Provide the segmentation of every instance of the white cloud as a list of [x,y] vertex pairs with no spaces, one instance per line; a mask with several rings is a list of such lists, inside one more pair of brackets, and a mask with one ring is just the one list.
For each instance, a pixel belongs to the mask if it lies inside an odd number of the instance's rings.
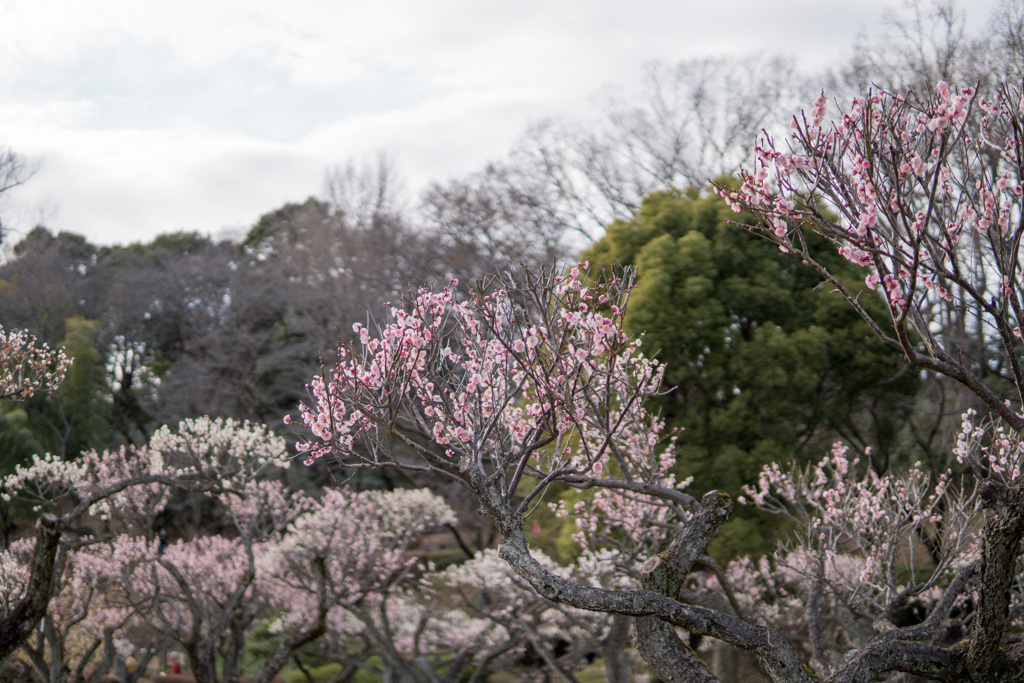
[[[529,0],[482,2],[475,0],[299,0],[295,1],[137,0],[0,0],[0,141],[43,161],[39,175],[12,197],[4,215],[32,216],[35,206],[58,207],[54,227],[82,232],[98,242],[147,238],[159,232],[183,228],[214,231],[224,225],[252,224],[261,212],[318,191],[323,167],[387,150],[414,185],[472,170],[503,153],[529,120],[552,114],[584,112],[599,86],[637,80],[644,62],[761,49],[797,54],[807,68],[822,66],[845,55],[858,29],[877,30],[886,0],[837,5],[816,0],[725,0],[698,4],[666,0]],[[971,17],[986,16],[990,1],[970,7]]]
[[[318,188],[324,163],[289,147],[237,136],[210,136],[199,133],[170,130],[138,130],[75,131],[53,129],[42,131],[50,151],[43,152],[39,174],[13,193],[22,220],[36,218],[26,207],[45,205],[53,228],[84,233],[92,240],[102,243],[144,240],[162,232],[181,230],[217,231],[220,227],[252,224],[256,216],[290,200],[303,198]],[[28,144],[33,152],[39,147]]]

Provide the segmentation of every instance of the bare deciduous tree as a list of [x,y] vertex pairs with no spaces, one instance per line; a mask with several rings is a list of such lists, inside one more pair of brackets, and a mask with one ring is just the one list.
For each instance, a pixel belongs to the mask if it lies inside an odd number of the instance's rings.
[[635,96],[609,90],[598,101],[598,116],[589,121],[545,120],[530,127],[501,169],[511,187],[549,212],[551,222],[579,231],[590,239],[615,219],[632,216],[639,208],[642,198],[654,191],[689,186],[703,186],[711,179],[737,171],[743,160],[747,158],[761,129],[776,127],[795,100],[797,80],[793,62],[782,57],[758,54],[748,56],[692,59],[671,66],[655,62],[647,66],[641,92]]

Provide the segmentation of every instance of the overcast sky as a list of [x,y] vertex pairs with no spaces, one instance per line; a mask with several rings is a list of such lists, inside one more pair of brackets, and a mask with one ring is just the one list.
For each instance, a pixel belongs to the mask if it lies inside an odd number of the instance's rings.
[[[388,152],[414,190],[428,181],[469,173],[505,153],[528,122],[546,116],[583,114],[602,85],[636,83],[646,62],[766,50],[792,55],[809,72],[847,56],[856,33],[879,31],[883,12],[899,1],[867,0],[840,3],[829,0],[366,0],[201,0],[0,0],[0,143],[40,162],[37,176],[7,196],[0,209],[5,225],[24,230],[41,221],[53,229],[79,232],[98,244],[147,240],[159,233],[185,229],[220,234],[226,229],[245,230],[261,213],[320,192],[325,167]],[[969,26],[983,26],[994,0],[973,1],[968,11]]]

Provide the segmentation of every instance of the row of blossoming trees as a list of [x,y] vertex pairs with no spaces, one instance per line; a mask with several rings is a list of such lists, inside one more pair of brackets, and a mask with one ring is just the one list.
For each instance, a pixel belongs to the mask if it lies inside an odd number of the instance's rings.
[[[312,402],[302,412],[312,437],[303,447],[311,459],[331,456],[354,468],[399,468],[455,481],[472,494],[503,535],[499,555],[547,600],[586,610],[636,617],[636,647],[661,678],[670,681],[718,680],[680,638],[675,627],[721,640],[752,653],[774,681],[870,681],[908,674],[936,680],[1024,680],[1019,561],[1024,531],[1024,495],[1021,476],[1024,378],[1019,362],[1024,310],[1020,296],[1024,106],[1020,90],[1004,88],[985,97],[939,83],[933,101],[906,94],[871,93],[830,119],[825,95],[794,122],[792,138],[780,143],[767,139],[739,189],[718,189],[737,210],[751,213],[768,238],[812,268],[859,312],[872,332],[913,365],[952,378],[974,394],[991,416],[989,422],[967,414],[956,455],[975,474],[967,479],[931,481],[918,467],[901,474],[866,473],[840,446],[810,469],[766,468],[748,502],[789,517],[795,534],[773,559],[741,560],[721,572],[704,552],[729,515],[733,502],[714,492],[692,498],[670,474],[673,445],[643,402],[658,391],[661,368],[620,331],[630,281],[606,277],[590,287],[577,269],[552,281],[524,277],[501,279],[466,302],[454,302],[450,291],[423,291],[375,334],[363,333],[360,346],[339,349],[339,364],[311,382]],[[611,561],[618,570],[601,586],[564,578],[539,562],[522,529],[525,521],[556,484],[586,491],[574,508],[560,511],[577,519],[583,555]],[[863,269],[868,288],[880,287],[892,315],[880,321],[817,258],[811,232]],[[973,364],[945,323],[961,310],[977,327],[988,350],[984,367]]]
[[[319,659],[372,670],[404,680],[459,680],[470,673],[479,677],[520,657],[528,646],[555,672],[598,648],[603,619],[546,604],[489,552],[445,571],[427,571],[411,552],[423,532],[455,521],[445,501],[426,490],[354,491],[344,487],[313,496],[287,489],[281,476],[290,463],[283,440],[264,427],[230,420],[202,418],[159,430],[145,447],[86,453],[71,462],[45,455],[3,480],[4,495],[32,505],[41,520],[36,539],[22,539],[0,556],[0,651],[5,656],[20,648],[43,681],[94,681],[131,655],[157,642],[184,650],[197,681],[236,680],[243,672],[245,646],[257,625],[269,626],[271,649],[259,664],[253,679],[269,682],[302,647],[313,642]],[[20,332],[7,334],[2,352],[5,397],[14,400],[56,387],[69,361]],[[192,504],[215,507],[219,533],[169,542],[157,532],[157,519],[175,490],[189,492]],[[79,537],[73,531],[86,513],[103,524],[105,534]],[[554,567],[555,571],[593,581],[606,568],[598,566]],[[561,639],[572,649],[556,658],[551,645]]]
[[[84,505],[111,519],[112,539],[57,543],[45,568],[45,535],[6,556],[5,617],[13,623],[43,573],[53,576],[40,643],[57,653],[69,627],[91,628],[97,650],[116,651],[114,632],[139,622],[181,644],[199,677],[212,681],[220,658],[226,680],[236,676],[242,641],[252,624],[269,621],[277,638],[255,677],[268,681],[297,649],[318,638],[343,662],[372,650],[391,674],[411,681],[482,677],[492,663],[528,642],[552,672],[572,681],[571,659],[551,650],[551,631],[571,635],[578,652],[612,642],[623,617],[633,617],[636,649],[664,681],[718,681],[679,631],[719,640],[752,653],[772,681],[871,681],[913,676],[946,681],[1024,680],[1020,555],[1024,532],[1021,339],[1020,258],[1024,102],[1008,88],[986,97],[940,84],[932,102],[907,94],[872,93],[830,119],[823,95],[783,144],[767,140],[739,188],[718,188],[737,210],[752,213],[767,238],[817,272],[863,316],[872,332],[915,366],[952,378],[975,395],[991,417],[967,414],[955,452],[971,476],[933,480],[919,468],[879,475],[838,445],[818,463],[802,468],[769,465],[742,501],[787,517],[793,534],[772,558],[741,558],[722,568],[705,551],[733,510],[733,501],[714,491],[695,497],[672,474],[677,439],[645,405],[660,389],[663,368],[621,330],[631,284],[629,273],[588,276],[585,263],[553,278],[524,272],[483,283],[464,301],[449,288],[418,291],[377,330],[357,329],[359,340],[313,380],[300,416],[309,438],[299,446],[308,462],[329,456],[351,469],[402,470],[421,480],[448,481],[473,498],[502,535],[501,547],[445,572],[414,571],[407,549],[418,533],[453,517],[445,504],[427,492],[288,494],[265,470],[286,465],[282,445],[261,428],[218,421],[189,422],[160,432],[145,449],[87,455],[72,465],[42,458],[6,485],[67,513],[48,517],[56,529]],[[153,512],[174,485],[215,496],[230,532],[162,547],[151,535]],[[540,507],[574,521],[581,556],[574,567],[558,567],[529,544],[523,525]],[[892,315],[877,320],[815,256],[822,243],[863,267],[867,287],[879,287]],[[943,322],[962,310],[975,322],[987,348],[985,367],[971,363]],[[555,488],[579,490],[572,502],[553,502]]]
[[[528,643],[557,669],[563,665],[550,653],[551,634],[569,635],[577,657],[595,650],[603,628],[598,617],[545,605],[488,552],[446,571],[424,572],[411,551],[423,532],[453,521],[453,512],[442,499],[424,489],[355,492],[341,487],[313,497],[289,490],[273,475],[289,465],[283,440],[252,424],[203,418],[158,431],[145,448],[86,454],[72,463],[45,456],[6,479],[4,486],[22,499],[57,512],[89,499],[92,514],[102,519],[110,533],[79,539],[63,537],[49,561],[55,570],[42,618],[24,624],[36,632],[18,640],[41,679],[56,681],[95,680],[125,658],[156,642],[183,649],[197,681],[236,680],[244,673],[269,682],[305,644],[315,643],[318,659],[372,670],[405,680],[458,680],[468,671],[483,674],[516,659]],[[175,488],[189,488],[210,499],[220,510],[220,533],[168,542],[155,532],[156,518]],[[41,545],[25,538],[1,556],[0,615],[12,623],[25,621],[19,607],[36,592],[33,554]],[[245,646],[257,625],[269,626],[271,649],[254,670],[244,671]],[[136,482],[101,498],[111,482]],[[573,567],[578,577],[595,575],[599,567]],[[67,531],[72,517],[66,514],[53,523]],[[478,590],[487,585],[495,594],[484,601]]]

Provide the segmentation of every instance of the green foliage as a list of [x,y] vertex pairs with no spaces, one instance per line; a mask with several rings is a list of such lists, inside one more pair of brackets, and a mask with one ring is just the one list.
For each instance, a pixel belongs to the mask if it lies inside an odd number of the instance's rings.
[[[327,663],[317,666],[308,666],[307,670],[314,681],[330,681],[343,671],[344,667],[340,664],[336,663]],[[296,669],[287,675],[286,680],[290,683],[308,683],[308,679],[304,673],[300,670]]]
[[288,203],[277,209],[262,215],[258,221],[248,232],[242,246],[248,248],[257,248],[270,242],[293,239],[296,237],[293,225],[306,217],[312,216],[322,221],[326,220],[330,214],[329,206],[324,202],[311,197],[302,203]]
[[107,439],[109,428],[108,421],[109,405],[105,398],[107,391],[107,378],[103,354],[96,344],[98,323],[75,316],[66,322],[66,336],[62,345],[73,361],[62,384],[57,393],[67,412],[72,416],[73,430],[70,443],[71,453],[77,453]]
[[[820,285],[817,274],[733,222],[751,223],[750,216],[733,214],[719,198],[692,190],[651,194],[632,221],[616,221],[586,255],[595,274],[623,264],[637,267],[638,281],[624,323],[630,332],[643,335],[645,349],[667,363],[666,386],[670,391],[660,405],[673,427],[684,427],[679,474],[695,477],[695,491],[717,489],[738,496],[742,485],[753,482],[764,463],[816,457],[837,437],[860,449],[870,444],[876,449],[875,458],[884,462],[898,454],[898,432],[919,382],[916,375],[906,372],[901,358],[880,343],[839,295]],[[826,264],[852,291],[860,291],[863,304],[884,314],[883,303],[862,285],[863,272],[830,250],[834,257]],[[764,520],[749,518],[735,534],[723,533],[718,545],[751,548],[748,539],[762,537]]]
[[270,626],[272,622],[267,621],[256,624],[250,632],[245,644],[245,652],[248,657],[256,659],[267,659],[276,647],[275,637],[270,631]]
[[61,343],[72,362],[62,385],[52,396],[38,395],[24,404],[28,417],[28,426],[43,451],[61,454],[72,458],[82,451],[109,445],[110,440],[108,387],[104,356],[97,344],[98,323],[76,316],[65,320],[66,335]]
[[117,245],[102,248],[98,251],[106,263],[114,265],[127,263],[134,260],[148,260],[158,265],[170,259],[179,259],[183,256],[197,254],[213,245],[212,240],[207,236],[195,231],[180,231],[172,233],[160,234],[148,243],[136,242],[125,246]]
[[46,228],[42,226],[36,226],[20,241],[14,246],[13,250],[15,257],[21,257],[34,252],[43,252],[50,249],[56,249],[67,261],[78,264],[88,263],[94,259],[97,251],[96,247],[87,241],[85,237],[76,233],[60,232],[55,236]]
[[0,413],[0,476],[13,472],[14,468],[20,464],[26,464],[34,454],[40,453],[42,449],[28,426],[28,417],[23,408],[15,405],[8,407],[10,412]]
[[[352,677],[352,683],[381,683],[384,679],[374,672],[363,668],[359,668]],[[368,658],[367,663],[372,666],[380,666],[380,658],[375,656]]]

